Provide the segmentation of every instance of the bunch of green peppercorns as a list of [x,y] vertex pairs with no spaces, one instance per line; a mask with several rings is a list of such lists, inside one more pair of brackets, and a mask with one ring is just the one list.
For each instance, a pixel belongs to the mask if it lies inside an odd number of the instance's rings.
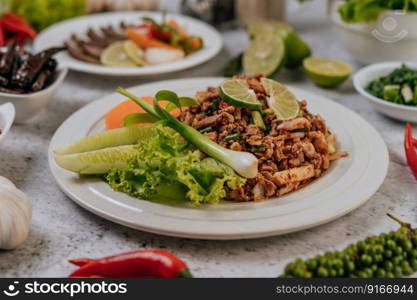
[[319,255],[313,258],[305,260],[299,259],[287,265],[285,269],[285,273],[281,276],[285,278],[296,277],[310,278],[311,277],[336,277],[369,278],[375,277],[384,278],[388,278],[408,276],[417,271],[417,229],[411,228],[410,224],[403,222],[388,214],[388,216],[401,224],[400,230],[369,237],[355,244],[350,245],[341,251],[328,252],[323,255]]

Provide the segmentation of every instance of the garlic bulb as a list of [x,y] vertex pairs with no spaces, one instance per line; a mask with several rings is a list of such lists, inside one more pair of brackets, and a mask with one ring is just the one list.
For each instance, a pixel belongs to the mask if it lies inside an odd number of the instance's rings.
[[21,245],[27,239],[32,212],[32,205],[23,192],[16,188],[14,184],[5,177],[0,176],[0,249],[13,249]]

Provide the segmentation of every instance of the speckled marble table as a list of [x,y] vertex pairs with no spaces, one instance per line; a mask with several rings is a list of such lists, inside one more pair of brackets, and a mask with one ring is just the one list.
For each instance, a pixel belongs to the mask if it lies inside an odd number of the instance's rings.
[[[276,277],[288,261],[298,257],[305,257],[333,249],[338,249],[367,236],[398,227],[384,215],[390,212],[417,225],[417,182],[406,165],[402,145],[404,124],[389,119],[375,112],[370,105],[354,91],[350,81],[337,90],[324,90],[316,87],[300,72],[283,72],[277,78],[285,83],[327,96],[357,112],[365,118],[381,133],[389,149],[391,161],[387,178],[377,193],[364,205],[346,216],[325,225],[293,234],[262,239],[235,241],[202,241],[165,237],[129,229],[102,219],[79,207],[61,192],[50,173],[47,161],[48,144],[55,131],[66,118],[84,105],[113,91],[118,86],[130,86],[163,79],[220,75],[222,67],[228,57],[243,50],[248,40],[243,31],[230,31],[222,33],[225,39],[225,50],[213,60],[199,67],[183,72],[162,77],[142,79],[116,79],[71,72],[47,108],[38,118],[28,125],[15,125],[0,149],[0,174],[13,180],[30,198],[33,204],[33,218],[29,238],[21,248],[7,252],[0,252],[0,277],[23,276],[36,277],[41,276],[52,277],[67,276],[73,268],[67,263],[68,258],[85,257],[99,257],[133,249],[146,248],[165,248],[171,250],[187,261],[196,277]],[[303,8],[293,9],[289,21],[314,50],[315,55],[345,60],[359,67],[335,41],[325,17],[325,7],[314,1]]]

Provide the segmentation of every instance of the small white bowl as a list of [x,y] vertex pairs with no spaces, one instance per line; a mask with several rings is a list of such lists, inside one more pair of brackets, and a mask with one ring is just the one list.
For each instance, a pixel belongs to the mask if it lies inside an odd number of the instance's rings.
[[0,104],[11,102],[15,106],[16,112],[16,123],[25,123],[29,121],[45,108],[48,102],[65,78],[68,72],[68,68],[59,66],[55,72],[53,82],[49,84],[49,86],[42,90],[34,93],[24,94],[20,94],[0,93]]
[[0,131],[1,129],[0,138],[0,142],[3,140],[9,131],[14,121],[15,115],[15,109],[12,103],[5,103],[7,104],[0,105]]
[[404,63],[408,67],[417,70],[417,62],[387,62],[385,63],[380,63],[371,65],[363,68],[356,72],[353,78],[353,82],[355,89],[371,103],[377,111],[395,119],[410,122],[417,123],[417,107],[393,103],[374,96],[367,92],[366,89],[371,82],[380,77],[385,76],[392,72],[395,69],[400,67]]
[[338,9],[339,5],[345,1],[333,0],[329,11],[335,37],[346,50],[358,61],[365,64],[390,61],[409,60],[417,60],[417,23],[417,13],[407,13],[393,10],[382,13],[378,20],[367,23],[347,23],[342,20],[339,14]]

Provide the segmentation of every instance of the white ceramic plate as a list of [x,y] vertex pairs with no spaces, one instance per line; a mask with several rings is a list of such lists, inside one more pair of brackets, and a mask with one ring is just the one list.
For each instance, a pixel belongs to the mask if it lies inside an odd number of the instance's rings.
[[[58,167],[53,160],[52,150],[104,129],[103,117],[107,111],[125,99],[121,95],[113,94],[89,104],[75,113],[64,122],[52,138],[49,150],[49,162],[52,173],[60,187],[69,197],[88,210],[109,220],[134,228],[159,234],[182,237],[209,239],[238,239],[271,236],[301,230],[331,221],[349,212],[363,204],[381,185],[386,175],[389,161],[387,149],[384,142],[376,130],[357,114],[329,99],[295,88],[291,88],[298,98],[309,100],[310,112],[322,114],[333,132],[337,134],[340,149],[349,153],[349,157],[338,160],[322,178],[302,189],[285,197],[272,199],[259,203],[233,203],[229,202],[200,208],[180,207],[173,207],[136,199],[122,193],[113,191],[104,181],[79,176]],[[176,91],[179,95],[193,96],[196,91],[203,90],[208,86],[217,86],[224,78],[199,78],[191,79],[165,81],[129,88],[131,92],[141,96],[154,95],[160,88]]]
[[[103,75],[122,76],[135,76],[152,75],[173,72],[189,68],[200,64],[214,57],[222,49],[222,39],[219,33],[211,26],[198,20],[185,16],[173,14],[168,14],[167,17],[174,19],[188,30],[190,34],[200,36],[204,41],[204,46],[201,50],[187,56],[182,60],[175,62],[151,66],[132,68],[109,67],[87,63],[81,61],[73,58],[66,52],[60,53],[57,57],[61,63],[65,64],[71,69],[83,72]],[[85,36],[86,31],[89,27],[96,28],[106,25],[118,25],[122,20],[128,23],[139,23],[144,16],[148,16],[160,21],[163,13],[157,12],[124,12],[122,13],[106,13],[80,17],[64,21],[54,25],[41,32],[34,41],[34,47],[35,51],[40,51],[46,48],[62,45],[74,32],[81,37]]]
[[398,120],[417,123],[417,106],[411,106],[393,103],[374,96],[367,92],[366,89],[371,82],[380,77],[388,75],[395,69],[400,67],[404,63],[409,67],[417,70],[417,62],[386,62],[384,63],[379,63],[370,65],[361,69],[355,73],[353,80],[355,89],[370,102],[377,111],[390,117]]
[[9,131],[13,123],[15,116],[15,109],[12,103],[6,103],[1,105],[0,106],[0,128],[1,132],[0,135],[0,142],[5,138]]

